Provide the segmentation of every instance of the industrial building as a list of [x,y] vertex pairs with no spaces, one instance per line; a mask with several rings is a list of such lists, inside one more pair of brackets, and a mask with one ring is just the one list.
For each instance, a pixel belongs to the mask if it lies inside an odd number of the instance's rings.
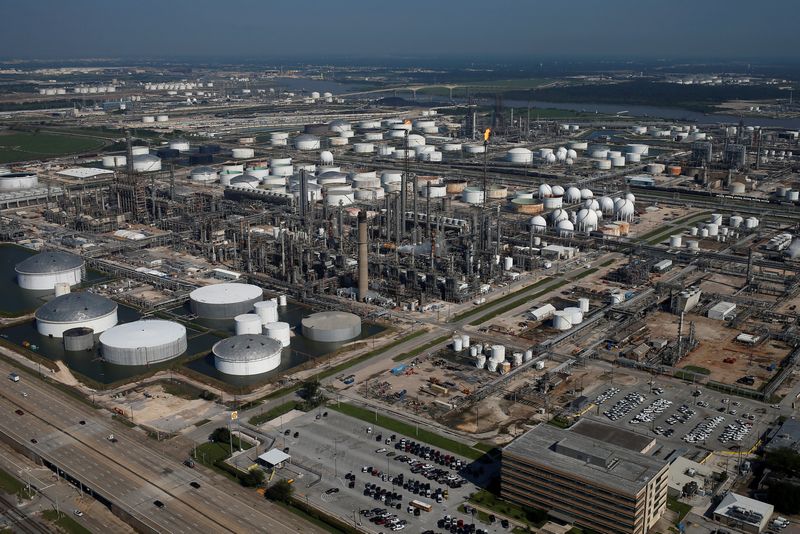
[[161,320],[141,320],[116,326],[102,333],[99,338],[103,358],[108,362],[120,365],[141,366],[164,362],[183,354],[187,348],[187,340],[186,327],[176,322]]
[[61,338],[65,331],[76,328],[88,328],[98,334],[116,325],[118,320],[117,313],[118,306],[114,301],[99,295],[89,292],[78,292],[57,296],[39,308],[35,313],[37,331],[42,335]]
[[34,290],[52,290],[60,283],[65,283],[71,286],[80,284],[83,278],[85,270],[85,261],[80,256],[60,251],[46,251],[33,256],[16,265],[17,280],[20,288]]
[[189,295],[192,313],[200,317],[212,319],[231,319],[241,314],[249,313],[257,302],[261,301],[263,297],[263,290],[259,287],[251,284],[229,283],[222,283],[202,287],[192,291]]
[[715,521],[749,534],[758,534],[765,529],[774,511],[773,505],[730,492],[728,492],[723,498],[719,505],[714,509],[712,514]]
[[283,348],[281,342],[264,335],[237,335],[219,341],[212,348],[215,366],[219,372],[230,375],[247,376],[262,374],[278,367],[281,362],[281,352]]
[[[657,522],[666,508],[668,480],[668,465],[665,461],[576,432],[541,424],[503,448],[501,463],[501,497],[516,504],[546,510],[553,516],[600,533],[646,534]],[[626,439],[621,435],[614,440]]]

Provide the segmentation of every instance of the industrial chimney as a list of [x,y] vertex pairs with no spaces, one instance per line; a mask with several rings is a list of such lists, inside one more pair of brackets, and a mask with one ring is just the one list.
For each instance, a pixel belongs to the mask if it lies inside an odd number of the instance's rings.
[[366,299],[368,287],[368,267],[367,226],[366,211],[360,210],[358,217],[358,300],[363,302]]

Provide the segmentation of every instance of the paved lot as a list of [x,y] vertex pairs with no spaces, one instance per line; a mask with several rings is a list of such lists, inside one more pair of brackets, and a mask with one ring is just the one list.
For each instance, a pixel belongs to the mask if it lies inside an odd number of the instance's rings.
[[[752,427],[739,443],[743,449],[749,449],[765,429],[768,423],[777,417],[779,411],[765,404],[688,384],[656,378],[651,388],[647,383],[634,386],[613,386],[620,390],[586,415],[591,418],[636,432],[654,437],[666,448],[681,448],[698,451],[703,450],[729,450],[738,443],[732,441],[722,442],[718,439],[728,424],[736,425],[737,420],[751,423]],[[644,399],[614,421],[602,413],[611,409],[631,393],[642,395]],[[702,423],[719,416],[725,418],[711,430],[705,439],[693,443],[684,441],[684,437]],[[667,401],[672,402],[660,413],[653,412],[651,421],[634,422],[644,409],[652,406],[657,401],[663,404]],[[612,386],[609,385],[595,389],[592,401]],[[693,391],[700,391],[699,396],[692,395]],[[681,414],[682,405],[687,413]],[[663,435],[671,429],[671,435]],[[673,418],[673,424],[666,423]],[[658,395],[655,390],[662,391]]]
[[[397,461],[396,457],[404,454],[410,458],[421,459],[411,454],[395,450],[395,444],[403,437],[413,441],[413,436],[397,436],[391,444],[384,443],[393,433],[374,425],[370,434],[366,429],[371,425],[329,409],[327,417],[316,418],[316,411],[297,418],[280,428],[261,427],[266,434],[275,436],[277,448],[288,447],[293,463],[278,472],[278,476],[295,479],[295,493],[341,518],[376,532],[385,532],[386,528],[374,524],[359,514],[360,509],[388,508],[379,501],[364,495],[365,483],[371,483],[402,495],[400,511],[396,509],[392,512],[409,523],[404,532],[422,532],[429,529],[440,532],[436,522],[446,514],[475,523],[477,527],[487,529],[491,532],[507,532],[498,524],[494,529],[456,511],[458,507],[472,493],[478,489],[475,483],[484,484],[491,468],[479,462],[464,477],[469,479],[458,489],[447,488],[450,497],[439,504],[431,497],[422,497],[400,487],[393,487],[392,482],[362,471],[362,467],[369,466],[393,477],[403,474],[405,480],[416,480],[431,484],[432,489],[446,486],[426,478],[420,473],[412,473],[409,463]],[[432,505],[431,513],[423,512],[417,517],[407,511],[408,504],[413,498]],[[350,473],[355,475],[354,489],[348,487],[349,480],[344,476]],[[339,492],[326,494],[331,488],[337,488]],[[430,461],[436,468],[446,468]],[[375,452],[383,448],[387,450],[381,453]],[[467,465],[469,460],[460,458]]]

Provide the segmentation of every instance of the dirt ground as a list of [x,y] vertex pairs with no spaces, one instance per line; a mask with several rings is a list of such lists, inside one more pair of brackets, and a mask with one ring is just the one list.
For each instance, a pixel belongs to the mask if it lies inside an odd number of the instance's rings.
[[[749,331],[748,327],[738,330],[727,329],[722,322],[695,315],[685,316],[684,334],[688,334],[690,321],[694,323],[699,346],[680,361],[678,367],[695,366],[710,370],[709,379],[733,385],[741,377],[751,375],[757,377],[753,387],[757,388],[776,372],[765,369],[772,363],[779,363],[789,352],[789,347],[779,341],[771,340],[756,346],[751,346],[736,342],[735,337],[743,331]],[[664,312],[655,312],[648,320],[648,325],[653,332],[662,331],[669,333],[671,338],[677,335],[679,316]],[[735,358],[735,363],[724,363],[725,358]]]
[[645,209],[651,204],[636,202],[637,211],[641,212],[636,223],[632,224],[630,230],[630,236],[633,237],[641,236],[662,228],[666,231],[666,224],[677,219],[685,217],[701,210],[695,209],[689,209],[678,207],[666,206],[656,210],[649,210]]

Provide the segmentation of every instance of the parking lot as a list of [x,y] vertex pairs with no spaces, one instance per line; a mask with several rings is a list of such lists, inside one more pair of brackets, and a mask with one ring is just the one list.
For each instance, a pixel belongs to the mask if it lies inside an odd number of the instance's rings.
[[[343,520],[375,532],[385,532],[394,529],[412,532],[439,532],[450,531],[468,534],[472,530],[463,526],[458,531],[458,520],[464,525],[475,524],[475,530],[484,529],[488,532],[510,532],[511,528],[503,528],[499,521],[491,526],[479,522],[470,515],[457,511],[458,507],[490,477],[495,465],[475,462],[415,441],[413,436],[402,436],[329,409],[326,416],[317,417],[317,412],[311,412],[295,419],[279,428],[261,427],[265,433],[277,437],[274,446],[288,451],[293,458],[276,476],[293,480],[296,495],[322,508]],[[388,523],[375,518],[382,515],[390,516]],[[449,515],[451,519],[446,524],[444,518]]]
[[647,384],[629,387],[606,385],[598,388],[590,398],[598,406],[586,415],[597,420],[635,432],[656,437],[660,443],[699,449],[720,450],[734,450],[738,447],[749,449],[765,429],[765,423],[778,414],[777,410],[761,403],[696,386],[657,378],[651,387]]

